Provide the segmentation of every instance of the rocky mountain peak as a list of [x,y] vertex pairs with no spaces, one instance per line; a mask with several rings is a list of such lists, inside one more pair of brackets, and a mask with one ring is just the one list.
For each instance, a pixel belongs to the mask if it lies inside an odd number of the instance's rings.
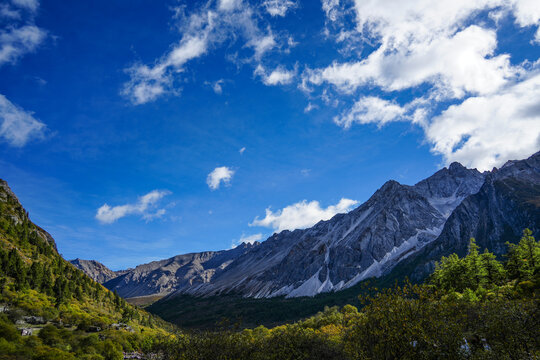
[[81,270],[94,280],[100,283],[104,283],[118,276],[123,272],[118,272],[112,271],[103,264],[97,261],[93,260],[85,260],[77,258],[73,260],[68,261],[77,268]]

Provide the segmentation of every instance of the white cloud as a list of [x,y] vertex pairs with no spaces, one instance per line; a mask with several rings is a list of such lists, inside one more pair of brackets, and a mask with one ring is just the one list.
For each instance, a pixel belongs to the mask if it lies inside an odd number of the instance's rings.
[[317,85],[328,83],[333,85],[342,92],[350,93],[362,86],[375,85],[386,91],[392,91],[408,89],[425,83],[429,83],[445,92],[451,98],[461,98],[467,93],[484,94],[496,91],[518,72],[510,64],[508,55],[492,56],[497,46],[496,32],[473,25],[457,33],[416,43],[396,44],[392,38],[387,46],[382,46],[362,61],[345,63],[335,63],[323,69],[309,70],[304,74],[310,83]]
[[277,232],[285,230],[292,230],[310,227],[322,220],[327,220],[339,213],[344,213],[350,211],[358,202],[354,200],[342,198],[338,204],[329,206],[322,209],[318,201],[314,201],[308,202],[305,200],[286,207],[281,210],[274,212],[267,208],[264,219],[255,218],[249,226],[260,226],[272,228]]
[[218,94],[222,94],[223,89],[222,88],[222,84],[225,82],[223,81],[225,80],[221,79],[212,84],[212,88],[215,93]]
[[310,101],[307,106],[304,109],[304,113],[308,113],[315,109],[319,108],[318,107],[316,104],[312,104]]
[[263,234],[260,233],[247,236],[243,233],[239,240],[234,240],[231,244],[231,248],[235,248],[240,245],[244,243],[249,244],[253,244],[258,241],[262,240],[263,236]]
[[170,72],[171,69],[180,72],[185,63],[204,54],[207,50],[208,43],[207,42],[208,30],[201,33],[186,35],[180,42],[169,54],[153,67],[149,67],[145,65],[136,65],[131,67],[126,70],[131,76],[131,80],[125,84],[123,89],[122,94],[126,96],[135,104],[142,104],[154,100],[169,90],[172,80]]
[[21,17],[20,11],[17,9],[12,8],[9,4],[1,4],[0,7],[0,17],[2,17],[10,19],[20,19]]
[[516,23],[522,27],[529,26],[538,26],[540,19],[540,6],[536,0],[515,0],[509,2],[511,3],[507,5],[513,7],[512,9],[516,18]]
[[35,0],[12,0],[13,4],[17,6],[25,8],[31,11],[35,11],[38,9],[39,5],[39,1]]
[[211,190],[215,190],[219,188],[222,182],[227,185],[231,183],[230,182],[235,172],[235,171],[227,167],[223,166],[224,167],[219,167],[215,168],[212,172],[208,174],[207,179],[207,184]]
[[398,120],[405,114],[405,109],[399,105],[389,101],[376,97],[370,96],[366,96],[357,101],[347,113],[339,117],[334,118],[335,123],[343,127],[348,128],[355,122],[360,124],[375,123],[382,125],[388,122]]
[[171,193],[168,191],[154,190],[145,195],[139,197],[137,203],[121,205],[112,207],[107,204],[105,204],[98,209],[95,218],[103,224],[109,224],[114,222],[123,217],[130,215],[141,215],[143,219],[149,221],[162,216],[166,213],[166,209],[155,209],[158,202],[165,196]]
[[338,17],[339,9],[339,0],[322,0],[322,8],[325,13],[327,18],[331,21],[336,21]]
[[268,13],[273,16],[279,16],[284,17],[289,9],[297,7],[297,3],[289,0],[266,0],[262,3]]
[[225,11],[229,11],[237,9],[241,4],[243,2],[240,0],[219,0],[219,4],[218,8],[221,10]]
[[499,166],[510,159],[519,159],[527,157],[540,149],[540,72],[495,94],[484,96],[471,97],[460,104],[451,106],[434,119],[425,129],[427,138],[433,145],[433,151],[442,155],[447,163],[457,161],[470,167],[475,167],[481,170],[489,170],[495,166]]
[[0,30],[0,66],[6,63],[14,63],[21,57],[27,53],[33,52],[46,37],[46,32],[34,25],[25,25],[17,28],[8,28],[4,30]]
[[278,67],[272,71],[268,74],[262,65],[259,64],[255,70],[253,74],[260,76],[264,84],[268,86],[283,85],[290,84],[293,80],[295,76],[296,71],[289,71],[282,67]]
[[[177,24],[182,37],[176,45],[172,46],[172,50],[165,54],[151,66],[143,64],[136,64],[126,69],[131,79],[125,83],[121,92],[125,96],[134,104],[143,104],[155,100],[165,94],[177,91],[174,82],[177,77],[186,70],[187,63],[204,55],[227,40],[236,41],[240,38],[244,43],[244,48],[252,49],[253,53],[251,60],[258,62],[269,51],[277,47],[278,43],[270,28],[262,29],[259,25],[260,18],[253,8],[248,3],[237,0],[220,0],[215,4],[210,1],[188,16],[183,15],[183,7],[177,8]],[[218,83],[213,87],[218,94],[222,86]]]
[[[337,30],[336,42],[346,49],[367,45],[375,50],[366,55],[344,61],[333,60],[328,66],[304,70],[300,88],[314,96],[314,91],[320,91],[320,98],[328,104],[335,104],[340,96],[355,96],[358,100],[333,119],[335,123],[345,128],[358,124],[374,123],[380,126],[393,121],[407,121],[421,126],[433,152],[442,155],[445,162],[457,161],[483,170],[503,164],[505,160],[526,157],[540,148],[540,122],[538,116],[538,58],[533,58],[521,64],[510,64],[511,54],[499,52],[498,27],[504,17],[510,17],[518,27],[531,27],[536,30],[533,41],[540,42],[540,2],[533,0],[463,0],[441,1],[420,0],[402,1],[393,0],[377,1],[354,0],[353,10],[356,16],[354,28],[347,29],[342,17],[350,13],[339,0],[322,0],[322,7],[329,21],[337,23],[325,31]],[[411,91],[424,94],[403,104],[384,98],[408,98]],[[477,20],[479,15],[488,15],[486,20]]]
[[12,103],[4,96],[0,94],[0,136],[11,145],[17,147],[23,147],[30,139],[43,138],[46,128],[45,124],[35,119],[31,113],[20,108]]
[[274,35],[271,33],[263,37],[259,37],[253,38],[246,44],[253,48],[255,53],[253,57],[257,60],[260,60],[264,54],[274,48],[277,44]]

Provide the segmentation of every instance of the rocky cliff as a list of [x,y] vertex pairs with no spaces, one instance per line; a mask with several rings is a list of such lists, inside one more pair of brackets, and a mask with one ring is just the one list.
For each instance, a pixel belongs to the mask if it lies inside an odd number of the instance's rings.
[[225,270],[234,260],[259,244],[248,244],[244,243],[230,250],[195,253],[180,255],[167,259],[137,266],[104,283],[104,285],[111,290],[117,291],[119,295],[127,298],[151,295],[165,295],[187,287],[210,282],[215,275]]
[[77,258],[78,259],[70,260],[70,263],[87,274],[90,277],[94,280],[100,283],[104,283],[126,272],[123,271],[116,272],[108,268],[103,264],[97,261],[93,260],[85,260]]

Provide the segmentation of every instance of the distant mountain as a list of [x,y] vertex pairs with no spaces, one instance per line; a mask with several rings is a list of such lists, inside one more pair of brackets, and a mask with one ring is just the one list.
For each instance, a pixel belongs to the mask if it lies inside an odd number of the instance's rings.
[[97,261],[93,260],[85,260],[77,258],[78,259],[70,260],[69,262],[79,269],[81,270],[94,280],[102,284],[116,277],[125,273],[126,271],[116,271],[111,270],[101,263]]
[[124,271],[103,284],[108,288],[115,291],[120,295],[127,298],[151,295],[166,295],[184,288],[206,283],[212,280],[215,275],[225,270],[234,260],[260,244],[256,242],[252,244],[244,243],[231,250],[202,252],[179,255],[168,259],[140,265],[135,268]]

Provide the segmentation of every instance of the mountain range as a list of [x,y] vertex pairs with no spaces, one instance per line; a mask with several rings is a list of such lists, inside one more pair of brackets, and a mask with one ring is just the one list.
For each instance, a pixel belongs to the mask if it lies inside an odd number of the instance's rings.
[[509,161],[499,169],[481,173],[475,169],[468,169],[456,162],[412,186],[404,185],[392,180],[388,181],[364,203],[348,213],[336,215],[329,220],[320,222],[310,228],[277,233],[261,243],[243,244],[230,250],[185,254],[139,266],[120,272],[113,272],[97,262],[74,260],[74,264],[110,289],[127,298],[160,294],[169,298],[181,295],[193,295],[199,297],[232,294],[250,298],[299,297],[344,290],[368,278],[390,276],[402,278],[406,276],[419,282],[433,270],[436,262],[443,256],[456,252],[461,255],[466,254],[469,238],[475,237],[479,246],[500,255],[506,252],[505,241],[516,241],[524,228],[530,228],[537,237],[540,229],[540,151],[525,160]]

